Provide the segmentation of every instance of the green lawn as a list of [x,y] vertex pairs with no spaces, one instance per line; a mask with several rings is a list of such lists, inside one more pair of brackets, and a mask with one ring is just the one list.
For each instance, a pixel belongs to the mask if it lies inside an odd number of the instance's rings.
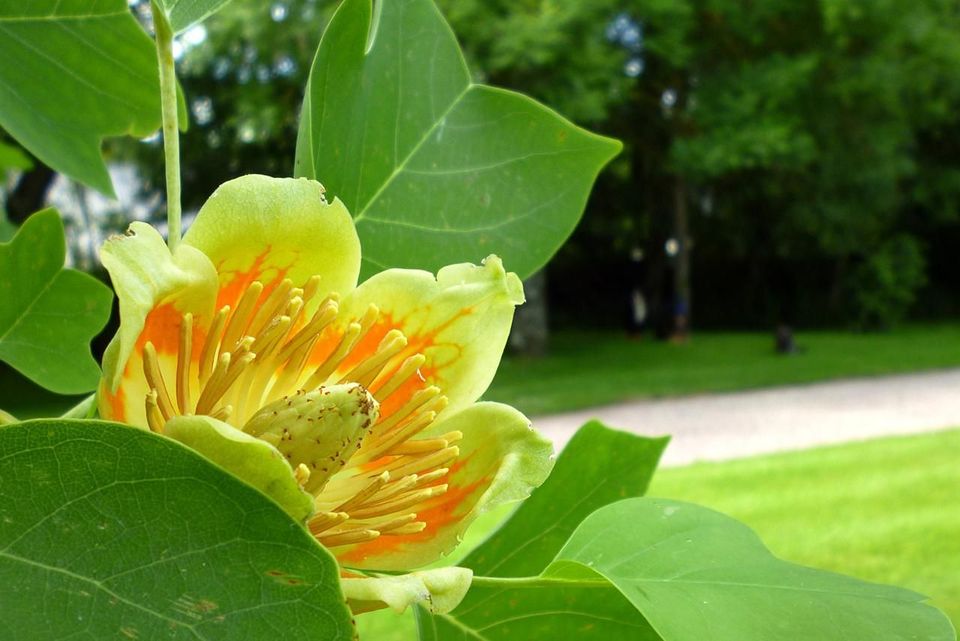
[[506,358],[485,398],[508,403],[530,415],[576,409],[636,398],[689,394],[809,382],[853,376],[888,374],[960,365],[960,324],[913,325],[885,333],[819,332],[801,333],[796,337],[801,352],[787,357],[774,353],[772,333],[696,333],[688,344],[678,345],[650,340],[634,341],[617,332],[564,332],[553,335],[550,356],[537,360]]
[[[907,587],[926,595],[952,618],[955,626],[960,628],[960,469],[960,429],[927,435],[884,439],[761,457],[659,470],[649,494],[695,502],[734,516],[754,528],[772,551],[780,558],[873,581]],[[411,616],[380,612],[359,617],[361,638],[383,641],[403,641],[416,639]],[[488,518],[469,531],[463,548],[475,545],[497,522]]]
[[752,526],[775,554],[790,561],[853,575],[863,579],[907,587],[931,597],[933,603],[945,611],[960,629],[960,429],[928,435],[885,439],[770,456],[659,470],[649,494],[700,503],[733,516]]

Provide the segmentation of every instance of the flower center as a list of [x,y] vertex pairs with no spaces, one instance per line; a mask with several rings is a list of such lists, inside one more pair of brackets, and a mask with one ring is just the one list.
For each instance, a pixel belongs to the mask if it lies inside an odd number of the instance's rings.
[[[286,279],[267,292],[261,282],[251,282],[234,307],[225,306],[217,312],[207,332],[195,332],[193,315],[182,315],[175,364],[164,369],[154,344],[147,342],[143,350],[143,368],[149,390],[144,401],[149,429],[162,434],[164,423],[175,415],[199,414],[215,417],[280,447],[303,487],[316,496],[317,513],[308,524],[311,531],[327,547],[360,543],[385,535],[414,534],[428,526],[416,516],[447,491],[448,466],[458,455],[459,432],[418,439],[448,402],[436,385],[409,392],[410,379],[424,380],[419,370],[427,358],[409,347],[407,337],[398,329],[387,330],[373,349],[365,339],[382,316],[373,304],[358,318],[340,319],[339,296],[331,294],[308,313],[321,281],[316,275],[300,288]],[[348,435],[345,426],[321,412],[339,397],[331,389],[354,395],[356,389],[380,403],[397,394],[396,410]],[[364,416],[376,416],[376,407],[363,409]],[[328,459],[336,464],[328,467],[311,463]]]

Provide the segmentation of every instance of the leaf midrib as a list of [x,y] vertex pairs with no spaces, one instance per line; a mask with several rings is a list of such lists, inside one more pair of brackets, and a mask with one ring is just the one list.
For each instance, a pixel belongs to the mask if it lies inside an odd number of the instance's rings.
[[403,172],[412,158],[435,132],[437,128],[475,85],[468,82],[465,87],[452,101],[444,111],[433,123],[411,150],[393,170],[391,174],[368,200],[354,219],[356,224],[362,220],[369,209],[392,183],[399,174]]

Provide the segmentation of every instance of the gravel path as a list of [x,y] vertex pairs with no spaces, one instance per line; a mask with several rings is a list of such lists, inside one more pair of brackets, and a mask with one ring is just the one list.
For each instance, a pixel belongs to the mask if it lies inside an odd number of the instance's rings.
[[742,392],[631,402],[533,419],[534,425],[562,447],[584,421],[596,418],[613,427],[645,435],[671,434],[673,438],[665,453],[663,464],[678,465],[700,460],[721,460],[888,435],[907,434],[960,426],[960,368],[925,373],[840,381]]

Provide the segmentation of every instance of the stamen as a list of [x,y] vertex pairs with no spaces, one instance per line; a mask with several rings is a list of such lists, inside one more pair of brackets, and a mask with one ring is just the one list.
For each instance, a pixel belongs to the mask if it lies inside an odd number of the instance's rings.
[[393,329],[386,334],[379,344],[373,356],[364,360],[342,377],[341,382],[347,381],[356,382],[366,386],[378,375],[388,360],[400,352],[407,344],[407,339],[400,330]]
[[302,298],[307,305],[317,293],[322,278],[318,275],[312,275],[303,286],[303,293]]
[[370,518],[390,514],[413,506],[425,500],[445,493],[448,488],[447,484],[423,489],[400,497],[396,499],[373,505],[351,512],[351,518],[359,519]]
[[388,434],[382,435],[369,447],[363,448],[350,460],[350,466],[354,467],[381,457],[395,446],[411,438],[429,426],[435,419],[437,413],[430,411],[418,413],[414,419],[402,427]]
[[426,357],[422,354],[418,353],[405,359],[397,371],[382,382],[378,380],[373,382],[369,388],[379,402],[381,402],[392,394],[404,384],[410,376],[414,374],[426,361]]
[[420,455],[427,454],[444,449],[450,444],[447,440],[440,438],[435,439],[415,440],[409,440],[398,445],[387,452],[386,456],[405,455]]
[[415,521],[418,516],[414,513],[409,513],[398,517],[389,516],[383,519],[363,522],[350,521],[351,529],[371,529],[379,531],[382,536],[405,526]]
[[145,400],[145,409],[148,425],[151,431],[161,435],[163,431],[164,421],[157,404],[157,393],[155,389],[151,389],[147,394]]
[[342,512],[347,512],[351,509],[362,504],[380,490],[390,480],[391,476],[389,472],[384,472],[374,478],[365,488],[358,492],[351,498],[334,509],[335,511]]
[[362,331],[362,326],[356,322],[352,322],[348,326],[341,339],[341,340],[333,354],[324,361],[314,372],[305,384],[305,388],[310,389],[318,387],[325,382],[351,350],[358,340]]
[[210,415],[211,417],[222,421],[226,421],[234,411],[231,405],[224,405],[216,410]]
[[193,313],[183,314],[180,330],[180,336],[177,366],[177,400],[181,415],[191,413],[190,400],[190,386],[189,378],[192,353]]
[[454,459],[459,455],[459,447],[452,446],[423,457],[416,458],[410,462],[408,457],[402,457],[391,463],[385,468],[393,475],[404,475],[416,473],[426,470],[443,466]]
[[335,352],[320,365],[306,383],[307,388],[315,387],[325,383],[330,376],[335,372],[345,358],[351,353],[354,348],[364,337],[379,316],[379,308],[375,305],[371,304],[359,320],[349,324]]
[[[261,331],[272,318],[281,314],[285,309],[290,299],[294,297],[292,294],[293,284],[290,279],[285,279],[279,283],[260,306],[249,325],[249,329],[248,333],[255,335]],[[303,291],[298,290],[297,297]]]
[[300,463],[294,471],[294,477],[297,482],[301,487],[305,485],[309,479],[310,475],[310,470],[304,463]]
[[168,420],[176,414],[165,385],[163,377],[160,371],[158,358],[156,350],[152,342],[148,342],[144,345],[143,352],[143,363],[144,373],[148,386],[156,392],[157,396],[157,404],[163,416],[164,420]]
[[309,322],[287,342],[285,346],[277,353],[276,360],[280,365],[291,357],[294,352],[315,340],[326,326],[336,318],[339,306],[338,302],[331,297],[325,300]]
[[225,325],[227,317],[230,311],[230,306],[224,306],[217,313],[212,322],[201,352],[199,372],[199,382],[201,388],[205,386],[213,372],[215,362],[220,341],[220,337]]
[[[386,434],[393,428],[409,416],[415,412],[424,410],[428,407],[433,408],[433,404],[439,401],[444,407],[447,399],[440,395],[441,391],[439,387],[431,386],[414,393],[410,400],[398,410],[378,423],[376,430],[377,434]],[[431,402],[430,406],[426,405]]]
[[249,322],[250,315],[263,289],[263,285],[258,281],[253,281],[243,293],[235,309],[228,322],[219,347],[231,352],[235,344],[243,334]]
[[375,539],[380,536],[380,532],[375,530],[365,530],[354,530],[341,533],[337,533],[326,536],[317,537],[319,542],[326,547],[333,547],[361,543]]
[[349,519],[349,514],[342,512],[327,512],[314,515],[308,522],[308,526],[312,534],[317,535],[324,531],[341,524]]

